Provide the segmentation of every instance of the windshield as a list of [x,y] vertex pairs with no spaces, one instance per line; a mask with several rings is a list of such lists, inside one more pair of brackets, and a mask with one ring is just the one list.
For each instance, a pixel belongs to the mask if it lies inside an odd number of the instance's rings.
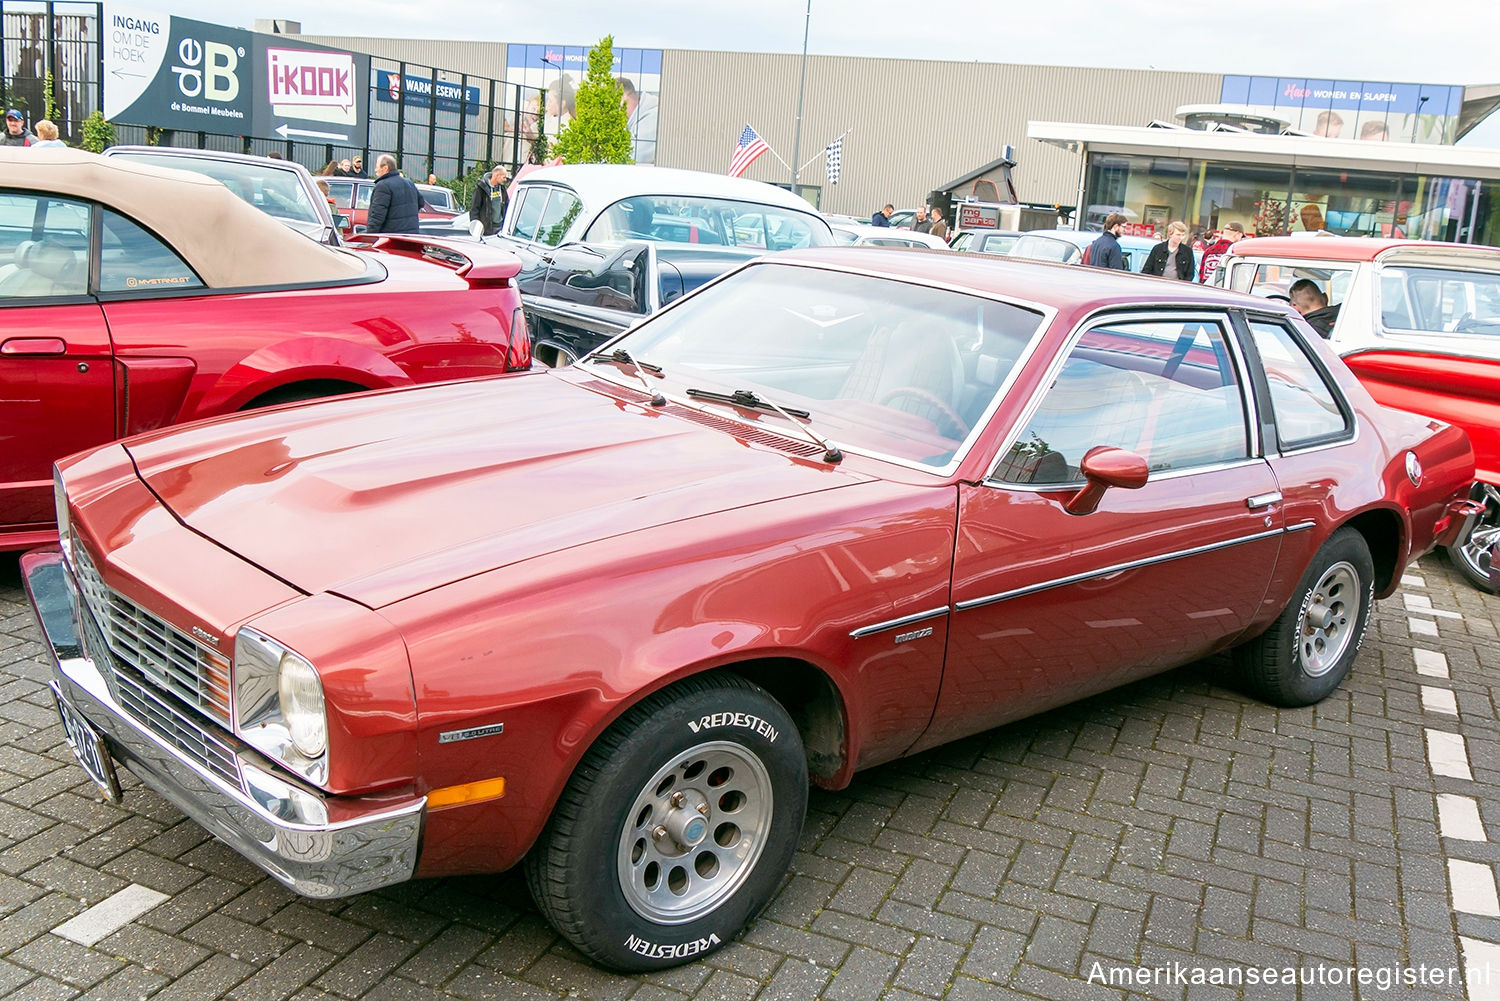
[[451,190],[440,186],[422,184],[417,186],[425,205],[431,208],[454,209]]
[[[640,363],[661,367],[665,374],[664,391],[682,398],[689,387],[727,392],[748,390],[787,409],[807,410],[813,430],[840,446],[937,468],[947,465],[986,416],[1043,319],[1035,310],[966,294],[883,278],[781,264],[756,264],[737,273],[650,320],[618,342]],[[789,435],[797,432],[776,414],[748,418]]]
[[1303,279],[1311,280],[1327,298],[1330,306],[1340,305],[1346,296],[1354,271],[1354,264],[1295,261],[1275,263],[1258,262],[1250,266],[1237,264],[1230,280],[1233,289],[1264,297],[1288,299],[1293,284]]
[[252,162],[223,161],[167,154],[130,153],[118,155],[128,160],[163,167],[190,171],[220,181],[245,202],[284,222],[321,224],[322,219],[295,171]]
[[1031,259],[1070,263],[1081,258],[1082,250],[1071,242],[1050,237],[1026,235],[1019,238],[1009,252],[1013,256]]
[[1395,331],[1449,332],[1500,337],[1500,274],[1424,267],[1386,267],[1380,271],[1380,300],[1382,327]]
[[590,226],[583,239],[593,241],[616,241],[638,239],[665,242],[738,247],[759,250],[780,250],[830,245],[834,242],[825,223],[809,214],[792,209],[707,197],[654,195],[640,195],[624,199],[607,208]]

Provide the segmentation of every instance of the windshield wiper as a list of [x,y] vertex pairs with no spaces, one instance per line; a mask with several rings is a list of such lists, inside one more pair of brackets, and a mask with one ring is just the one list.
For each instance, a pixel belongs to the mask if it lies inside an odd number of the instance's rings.
[[660,378],[664,370],[659,366],[636,361],[625,348],[615,348],[611,353],[602,355],[596,352],[588,356],[592,361],[627,366],[638,377],[651,397],[650,404],[654,407],[664,407],[667,403],[665,396],[649,383],[644,372],[649,371]]
[[756,410],[770,410],[779,414],[798,427],[816,444],[825,450],[824,460],[830,463],[842,462],[843,454],[838,447],[812,430],[806,422],[811,416],[811,412],[803,409],[785,408],[771,400],[760,396],[751,390],[739,389],[726,393],[690,388],[686,391],[689,397]]

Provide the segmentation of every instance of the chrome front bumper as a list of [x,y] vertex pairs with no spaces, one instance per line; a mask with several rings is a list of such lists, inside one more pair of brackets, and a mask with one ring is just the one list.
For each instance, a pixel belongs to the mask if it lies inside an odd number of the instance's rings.
[[87,644],[82,637],[101,635],[97,628],[82,628],[87,609],[80,603],[76,584],[58,549],[29,552],[21,560],[22,577],[55,665],[55,686],[64,700],[103,735],[112,757],[192,819],[291,889],[309,897],[330,898],[350,895],[408,880],[415,871],[426,803],[423,796],[330,797],[273,773],[269,761],[245,749],[236,750],[238,784],[231,784],[160,739],[121,706],[94,658],[113,656],[96,641]]

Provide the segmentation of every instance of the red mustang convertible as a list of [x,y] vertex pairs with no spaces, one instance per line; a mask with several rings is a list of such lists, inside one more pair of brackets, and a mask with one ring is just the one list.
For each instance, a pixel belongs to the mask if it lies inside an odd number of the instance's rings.
[[1378,406],[1331,351],[1276,304],[1221,290],[1070,267],[878,249],[798,250],[750,264],[671,305],[568,368],[348,397],[148,434],[59,462],[56,493],[62,545],[23,556],[22,572],[52,651],[57,705],[83,768],[113,798],[121,765],[254,862],[302,894],[336,897],[419,877],[499,870],[523,861],[539,908],[580,951],[613,968],[653,970],[699,956],[729,941],[780,887],[799,837],[810,783],[837,789],[861,770],[1231,648],[1247,688],[1283,706],[1327,697],[1355,664],[1374,600],[1394,591],[1405,564],[1450,537],[1469,512],[1474,455],[1461,429]]
[[67,150],[0,149],[0,550],[28,548],[54,538],[50,464],[71,452],[165,425],[293,400],[512,371],[530,366],[530,345],[512,278],[521,266],[515,255],[475,243],[389,236],[358,252],[320,245],[246,202],[271,206],[285,202],[283,181],[268,177],[266,190],[252,190],[254,175],[239,178],[241,198],[206,176]]

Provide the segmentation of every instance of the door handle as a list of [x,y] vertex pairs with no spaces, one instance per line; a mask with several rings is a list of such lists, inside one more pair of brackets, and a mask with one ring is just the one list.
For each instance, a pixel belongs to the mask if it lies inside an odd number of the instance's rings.
[[66,353],[67,345],[63,338],[49,337],[13,337],[0,344],[0,355],[60,355]]
[[1283,496],[1278,490],[1252,496],[1246,499],[1247,508],[1252,511],[1272,506],[1279,503],[1283,500]]

